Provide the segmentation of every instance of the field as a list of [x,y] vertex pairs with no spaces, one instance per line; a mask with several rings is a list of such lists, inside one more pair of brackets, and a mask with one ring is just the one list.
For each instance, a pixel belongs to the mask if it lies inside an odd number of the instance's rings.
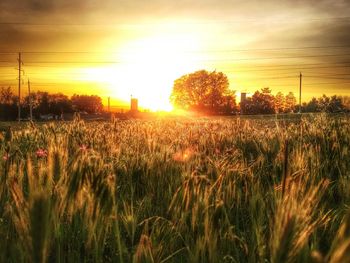
[[78,119],[72,122],[37,125],[29,123],[17,131],[4,131],[0,135],[0,262],[177,262],[350,262],[350,118],[346,116],[333,117],[322,114],[289,120],[236,118],[135,120],[102,122],[84,122]]

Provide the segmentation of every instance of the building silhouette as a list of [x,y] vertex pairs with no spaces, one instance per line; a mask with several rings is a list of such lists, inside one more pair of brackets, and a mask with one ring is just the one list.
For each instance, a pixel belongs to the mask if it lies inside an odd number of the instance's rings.
[[134,98],[131,98],[130,105],[130,111],[133,112],[138,112],[138,99]]

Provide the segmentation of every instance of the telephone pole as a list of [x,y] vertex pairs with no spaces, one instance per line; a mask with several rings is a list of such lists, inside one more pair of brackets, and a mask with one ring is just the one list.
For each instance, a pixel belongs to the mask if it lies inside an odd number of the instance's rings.
[[19,51],[18,56],[18,120],[20,123],[21,113],[21,107],[20,103],[21,97],[21,66],[22,62],[21,58],[21,54]]
[[301,103],[301,99],[302,85],[302,74],[300,71],[300,77],[299,75],[300,79],[299,92],[299,113],[301,113],[301,105],[302,107]]
[[110,114],[110,97],[108,97],[108,111]]
[[30,117],[30,121],[34,120],[33,119],[32,112],[32,100],[31,96],[30,83],[29,78],[28,80],[28,95],[29,101]]

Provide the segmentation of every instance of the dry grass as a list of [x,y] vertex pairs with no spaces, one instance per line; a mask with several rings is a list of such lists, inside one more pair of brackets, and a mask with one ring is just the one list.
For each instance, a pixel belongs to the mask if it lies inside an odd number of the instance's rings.
[[347,262],[350,257],[349,211],[350,199],[350,121],[347,117],[335,118],[324,115],[318,115],[291,122],[280,120],[219,119],[179,120],[169,119],[146,121],[114,121],[102,123],[85,123],[77,119],[71,123],[59,123],[36,126],[32,124],[18,131],[5,130],[0,137],[0,219],[0,262],[230,262]]

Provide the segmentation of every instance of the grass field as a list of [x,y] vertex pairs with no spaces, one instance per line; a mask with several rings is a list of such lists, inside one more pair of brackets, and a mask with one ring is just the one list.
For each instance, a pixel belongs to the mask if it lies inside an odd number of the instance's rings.
[[309,115],[300,119],[248,118],[136,120],[86,123],[77,119],[71,123],[27,124],[17,131],[4,131],[0,135],[0,262],[239,262],[350,262],[350,118],[346,116]]

